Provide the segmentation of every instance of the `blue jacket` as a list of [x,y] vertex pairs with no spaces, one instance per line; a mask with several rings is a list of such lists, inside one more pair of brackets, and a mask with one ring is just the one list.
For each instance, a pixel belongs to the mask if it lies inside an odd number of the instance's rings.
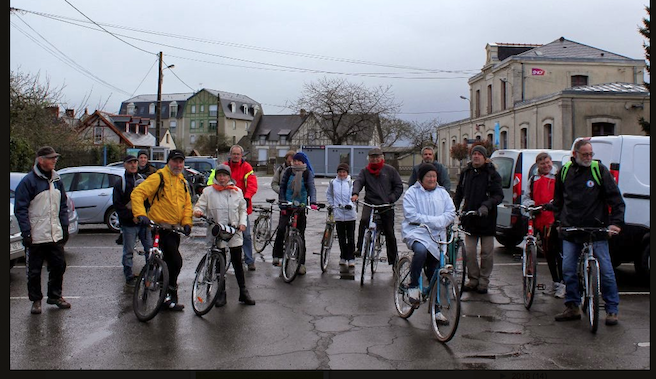
[[282,178],[280,184],[279,201],[286,201],[290,202],[297,201],[302,204],[308,204],[307,200],[309,195],[311,205],[316,203],[316,189],[314,183],[314,174],[307,168],[303,173],[302,188],[298,197],[294,199],[292,196],[293,192],[291,186],[291,184],[295,176],[293,166],[289,169],[285,170]]
[[60,242],[63,238],[63,228],[68,229],[69,221],[65,190],[57,172],[53,169],[51,177],[47,178],[35,164],[33,168],[21,181],[16,188],[14,213],[18,221],[22,236],[31,236],[33,244]]

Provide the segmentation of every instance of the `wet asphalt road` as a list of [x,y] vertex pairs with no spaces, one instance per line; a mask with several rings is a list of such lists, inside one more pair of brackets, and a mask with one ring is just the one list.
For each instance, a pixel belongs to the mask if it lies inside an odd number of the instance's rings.
[[[357,369],[420,369],[567,370],[650,370],[650,305],[649,286],[636,281],[632,265],[622,265],[617,270],[620,292],[620,325],[611,328],[601,324],[596,334],[589,333],[585,320],[557,324],[552,317],[564,308],[561,300],[540,293],[529,312],[524,308],[521,297],[519,250],[511,252],[497,245],[489,293],[485,295],[465,293],[462,298],[462,318],[455,337],[447,344],[438,343],[432,335],[426,303],[406,321],[397,316],[393,302],[391,266],[381,263],[374,279],[366,278],[364,286],[359,283],[360,261],[356,262],[355,280],[340,279],[338,267],[338,244],[334,243],[329,270],[322,274],[317,253],[326,214],[313,212],[309,215],[306,236],[308,243],[307,274],[286,285],[280,277],[280,269],[271,265],[271,246],[264,249],[265,263],[256,255],[257,270],[246,274],[247,287],[258,304],[249,307],[238,303],[238,290],[234,275],[229,272],[227,280],[228,303],[201,318],[195,315],[190,305],[190,291],[195,268],[204,251],[202,237],[184,238],[181,246],[184,262],[179,279],[180,297],[186,308],[180,313],[162,311],[148,323],[139,323],[132,311],[131,292],[124,290],[121,264],[121,247],[114,243],[116,235],[107,232],[102,225],[86,226],[68,242],[64,295],[72,304],[72,310],[60,310],[44,302],[42,315],[31,315],[26,290],[25,267],[21,262],[10,271],[10,369],[117,369],[126,370],[149,369],[237,370],[302,369],[312,370]],[[270,187],[270,177],[261,178],[255,204],[275,195]],[[541,260],[538,283],[550,284],[547,264]],[[317,178],[318,198],[324,202],[327,179]],[[401,241],[400,229],[397,233],[400,253],[409,251]],[[142,257],[135,257],[135,271],[143,265]],[[396,216],[399,229],[402,211],[399,203]],[[204,228],[197,227],[192,234],[204,236]],[[47,280],[44,274],[43,289]]]

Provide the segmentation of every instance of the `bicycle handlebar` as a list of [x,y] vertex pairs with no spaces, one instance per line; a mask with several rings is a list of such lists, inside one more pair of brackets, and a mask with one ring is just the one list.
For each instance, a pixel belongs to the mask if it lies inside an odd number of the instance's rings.
[[447,245],[453,242],[455,234],[456,233],[451,233],[451,237],[448,241],[444,241],[436,240],[433,236],[430,229],[427,224],[411,222],[409,225],[422,227],[426,229],[430,237],[434,242],[438,244]]
[[[304,208],[312,210],[311,206],[309,206],[303,203],[293,202],[279,202],[278,205],[281,209],[289,207],[296,208]],[[327,206],[323,203],[316,203],[317,207],[318,207],[317,211],[326,207]]]
[[150,224],[149,225],[158,229],[176,232],[176,233],[183,234],[185,233],[183,228],[168,224],[164,225],[156,223],[152,220],[150,220]]
[[212,235],[216,237],[220,236],[221,239],[226,241],[232,238],[236,234],[237,230],[236,228],[230,225],[220,223],[216,222],[213,218],[205,216],[206,215],[201,215],[199,218],[211,224],[215,225],[215,228],[218,227],[218,230],[212,230]]
[[536,205],[528,206],[521,204],[503,204],[503,207],[508,208],[512,208],[521,209],[532,213],[533,212],[538,211],[543,209],[543,205],[535,206]]
[[394,203],[390,203],[377,205],[369,204],[363,201],[362,200],[362,204],[365,206],[367,206],[374,209],[379,208],[394,207],[395,204]]
[[603,232],[608,233],[612,235],[616,235],[619,233],[610,229],[606,227],[564,227],[563,230],[569,232],[574,232],[576,231],[583,232],[591,234],[597,232]]

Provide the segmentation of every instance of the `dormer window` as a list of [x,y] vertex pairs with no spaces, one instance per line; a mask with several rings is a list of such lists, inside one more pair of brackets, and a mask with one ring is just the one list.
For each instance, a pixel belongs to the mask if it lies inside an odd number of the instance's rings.
[[248,114],[248,105],[244,104],[242,107],[243,111],[244,114]]
[[253,108],[253,116],[256,116],[258,114],[259,110],[259,106],[255,105]]
[[169,108],[170,118],[175,118],[177,117],[178,109],[178,105],[176,101],[174,101],[169,104]]
[[236,111],[236,103],[232,102],[231,104],[230,102],[230,106],[231,112],[235,113]]
[[131,102],[127,106],[127,114],[132,115],[136,114],[135,113],[135,104]]
[[149,106],[149,114],[155,114],[155,105],[154,103],[150,103]]

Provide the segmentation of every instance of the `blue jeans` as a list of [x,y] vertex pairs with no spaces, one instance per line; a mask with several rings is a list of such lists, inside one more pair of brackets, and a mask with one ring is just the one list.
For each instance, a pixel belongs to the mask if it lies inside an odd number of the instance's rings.
[[[410,283],[410,287],[417,287],[419,283],[419,278],[421,274],[421,270],[426,266],[426,275],[429,281],[430,280],[439,263],[437,259],[433,256],[423,244],[419,242],[415,242],[412,244],[413,256],[411,264]],[[426,287],[430,283],[422,283],[422,286]]]
[[123,254],[122,259],[123,269],[126,280],[128,280],[133,277],[132,267],[133,265],[133,255],[136,239],[137,235],[138,236],[144,249],[146,256],[152,246],[152,236],[149,228],[137,225],[139,226],[121,226],[121,230],[123,234]]
[[[594,255],[599,262],[600,272],[601,291],[602,297],[605,303],[605,309],[606,313],[618,313],[619,295],[612,263],[610,258],[608,242],[605,240],[593,242],[593,247]],[[574,243],[563,239],[563,275],[566,286],[566,292],[565,303],[570,302],[580,307],[581,298],[579,294],[577,270],[578,257],[580,256],[583,245],[582,243]]]
[[247,222],[245,231],[243,233],[243,247],[242,247],[244,254],[244,262],[248,265],[254,263],[253,252],[253,248],[251,234],[250,221],[247,216]]

